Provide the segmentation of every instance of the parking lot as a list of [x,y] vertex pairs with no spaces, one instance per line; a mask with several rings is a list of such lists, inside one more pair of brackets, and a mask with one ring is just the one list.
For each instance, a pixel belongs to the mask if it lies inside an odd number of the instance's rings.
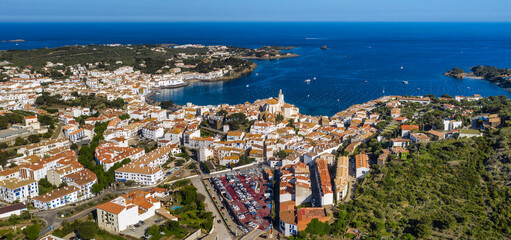
[[236,171],[232,173],[211,178],[211,182],[215,186],[215,190],[225,199],[226,204],[225,208],[229,211],[230,215],[246,227],[239,227],[242,231],[247,232],[255,228],[262,230],[268,230],[272,221],[270,216],[272,204],[271,198],[272,190],[268,182],[263,177],[261,171],[257,170],[247,170],[243,171]]
[[154,215],[156,216],[154,216],[143,221],[143,224],[135,224],[135,226],[131,226],[131,227],[121,232],[121,233],[132,236],[136,238],[141,238],[145,235],[146,229],[155,224],[160,225],[158,224],[163,224],[164,222],[161,217]]

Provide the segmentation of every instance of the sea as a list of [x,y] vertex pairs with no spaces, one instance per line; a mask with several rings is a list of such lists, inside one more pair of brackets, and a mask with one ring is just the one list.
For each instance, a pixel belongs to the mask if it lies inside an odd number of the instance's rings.
[[[73,45],[102,44],[118,43],[123,44],[156,44],[161,43],[184,44],[224,45],[254,48],[271,45],[296,47],[289,52],[297,53],[299,57],[274,60],[256,60],[258,67],[252,74],[239,79],[223,82],[195,82],[184,88],[162,90],[152,98],[158,101],[170,100],[178,104],[194,103],[199,105],[220,104],[237,104],[277,96],[280,89],[284,92],[286,102],[296,105],[302,114],[330,116],[351,106],[387,95],[420,95],[433,94],[437,96],[444,94],[470,96],[477,93],[483,96],[502,95],[510,97],[509,92],[489,82],[478,79],[455,79],[441,75],[452,67],[459,67],[467,71],[474,65],[489,65],[511,68],[511,23],[398,23],[260,22],[201,22],[172,23],[0,23],[0,40],[24,39],[26,42],[0,42],[0,49],[27,49]],[[321,49],[326,44],[327,49]]]

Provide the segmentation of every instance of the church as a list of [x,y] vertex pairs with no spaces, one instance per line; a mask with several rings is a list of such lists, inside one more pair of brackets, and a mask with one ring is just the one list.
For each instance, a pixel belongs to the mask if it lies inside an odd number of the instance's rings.
[[299,113],[299,109],[296,107],[290,104],[284,102],[284,95],[281,89],[279,92],[278,99],[272,98],[266,100],[266,104],[264,106],[264,111],[265,111],[272,114],[277,114],[279,113],[283,115],[285,119],[289,119],[290,118],[295,119],[297,118]]

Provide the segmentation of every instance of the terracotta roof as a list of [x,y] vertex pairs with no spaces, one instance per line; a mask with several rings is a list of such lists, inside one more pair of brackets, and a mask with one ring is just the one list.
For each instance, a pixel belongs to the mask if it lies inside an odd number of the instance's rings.
[[117,215],[122,212],[125,208],[125,207],[115,203],[109,201],[103,204],[97,206],[97,208],[103,210]]

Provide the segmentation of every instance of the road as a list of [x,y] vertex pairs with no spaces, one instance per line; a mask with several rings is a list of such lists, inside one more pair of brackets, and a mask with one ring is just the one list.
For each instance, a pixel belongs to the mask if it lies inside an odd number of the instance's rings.
[[[225,240],[229,239],[229,240],[233,239],[227,228],[224,223],[220,214],[213,201],[207,192],[206,188],[205,188],[201,178],[192,178],[190,179],[193,185],[197,188],[199,192],[205,196],[206,196],[205,201],[206,208],[207,210],[212,212],[214,217],[214,230],[217,235],[217,239]],[[222,220],[219,224],[217,220]]]

